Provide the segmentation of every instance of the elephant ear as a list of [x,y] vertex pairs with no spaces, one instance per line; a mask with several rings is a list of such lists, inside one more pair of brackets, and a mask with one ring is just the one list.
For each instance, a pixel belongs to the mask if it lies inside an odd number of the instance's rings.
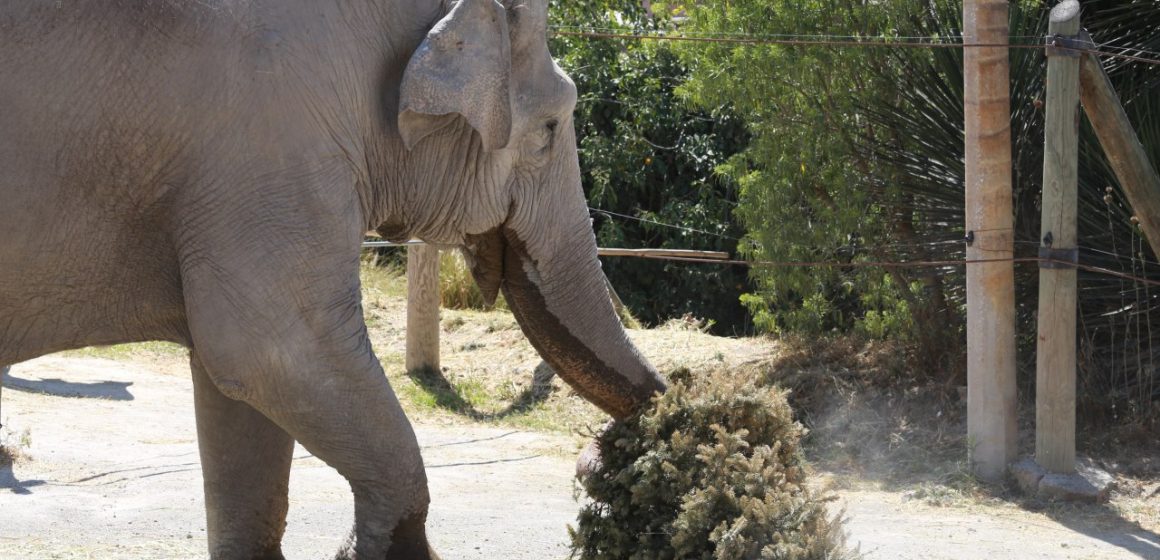
[[449,115],[462,115],[481,136],[485,150],[504,148],[510,140],[512,124],[512,105],[510,95],[511,67],[510,40],[505,8],[494,0],[460,0],[443,19],[434,26],[410,60],[402,79],[398,121],[400,132],[408,151],[429,134],[450,123]]

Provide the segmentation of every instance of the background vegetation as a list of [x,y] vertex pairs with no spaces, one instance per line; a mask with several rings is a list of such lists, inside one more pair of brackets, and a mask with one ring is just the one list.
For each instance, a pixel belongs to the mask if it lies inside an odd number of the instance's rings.
[[[577,118],[585,185],[592,207],[695,229],[681,231],[596,213],[595,228],[602,244],[735,250],[754,261],[864,262],[963,258],[962,50],[955,49],[824,48],[722,43],[687,43],[559,37],[552,46],[582,91]],[[839,332],[908,342],[915,376],[954,386],[963,384],[964,270],[960,267],[906,270],[850,267],[776,268],[753,266],[747,284],[737,269],[609,260],[608,273],[629,306],[651,323],[688,312],[737,330],[740,296],[758,331],[812,335]],[[553,23],[560,30],[577,26],[639,33],[725,36],[960,37],[962,1],[756,0],[667,4],[647,10],[634,1],[584,3],[567,0],[554,3]],[[1081,274],[1081,388],[1088,411],[1113,418],[1150,409],[1160,390],[1154,379],[1154,289],[1123,280],[1086,273]],[[1155,256],[1143,241],[1106,159],[1085,121],[1081,146],[1080,242],[1083,262],[1142,276],[1155,276]],[[1034,256],[1039,244],[1039,199],[1042,159],[1045,58],[1040,50],[1011,50],[1015,206],[1018,256]],[[1092,0],[1084,3],[1084,23],[1098,41],[1128,52],[1160,51],[1160,3],[1128,0]],[[1112,80],[1154,161],[1160,161],[1160,69],[1145,64],[1106,60]],[[1023,0],[1010,7],[1013,43],[1040,43],[1052,3]],[[1032,358],[1038,270],[1033,266],[1017,268],[1023,359]]]
[[[745,146],[748,138],[745,125],[721,104],[690,105],[676,94],[689,78],[689,69],[669,43],[605,40],[557,36],[551,44],[553,53],[578,86],[579,98],[575,117],[583,179],[600,245],[606,247],[691,249],[735,252],[743,230],[734,214],[738,193],[734,180],[714,171]],[[638,318],[653,325],[687,314],[712,321],[714,331],[723,334],[742,334],[750,331],[739,297],[750,288],[744,268],[610,258],[604,260],[606,272],[619,295]],[[647,10],[639,0],[560,1],[552,4],[551,23],[558,29],[598,29],[622,33],[654,33],[673,25],[670,12]],[[679,229],[661,224],[680,224]]]

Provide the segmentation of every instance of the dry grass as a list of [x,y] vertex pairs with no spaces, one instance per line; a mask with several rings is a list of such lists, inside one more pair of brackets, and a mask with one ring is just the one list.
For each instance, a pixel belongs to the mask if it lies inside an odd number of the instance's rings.
[[[372,342],[392,384],[409,413],[436,420],[485,422],[505,426],[556,432],[589,433],[606,422],[605,414],[576,395],[559,377],[538,386],[533,375],[542,360],[524,336],[513,316],[507,310],[443,309],[441,313],[441,371],[408,376],[404,369],[405,343],[406,283],[402,273],[389,269],[363,267],[364,309]],[[680,367],[698,368],[739,365],[768,358],[778,345],[768,340],[727,339],[704,334],[700,321],[674,321],[658,329],[629,331],[637,346],[662,372]]]
[[[782,339],[781,352],[769,360],[754,364],[750,373],[790,389],[789,401],[800,419],[810,430],[803,444],[815,468],[834,474],[828,480],[830,488],[878,488],[902,493],[904,499],[939,507],[1006,506],[1041,512],[1068,524],[1156,532],[1160,529],[1160,446],[1154,426],[1084,427],[1082,420],[1079,453],[1101,458],[1100,465],[1117,476],[1117,485],[1109,504],[1103,506],[1048,503],[1022,496],[1013,484],[985,485],[974,478],[967,463],[966,412],[965,393],[912,371],[907,351],[892,344],[847,337],[826,340]],[[1021,455],[1033,455],[1033,402],[1021,402]]]
[[31,433],[28,428],[19,433],[13,433],[6,426],[0,429],[0,467],[6,467],[30,459],[29,450],[31,446]]
[[[482,293],[479,289],[462,254],[458,251],[441,251],[440,256],[440,290],[441,304],[444,309],[457,309],[486,310],[490,308],[486,303]],[[501,294],[497,299],[494,307],[501,309],[508,308]]]
[[[802,443],[815,469],[835,473],[835,487],[874,485],[906,493],[908,498],[936,505],[950,506],[1000,498],[1018,499],[1012,492],[975,483],[966,464],[965,403],[957,388],[931,381],[935,376],[916,371],[904,346],[849,337],[815,339],[723,338],[704,333],[704,322],[685,317],[649,330],[629,330],[629,334],[645,356],[663,373],[683,367],[698,371],[722,368],[789,389],[789,400],[799,420],[810,430]],[[424,422],[479,423],[539,431],[576,434],[580,446],[607,418],[557,378],[537,384],[533,375],[541,360],[508,311],[443,310],[441,324],[442,370],[409,377],[404,370],[406,281],[399,269],[367,266],[363,271],[364,310],[372,343],[395,390],[411,418]],[[1160,527],[1160,443],[1155,436],[1160,425],[1135,425],[1093,429],[1080,422],[1080,453],[1101,459],[1121,481],[1111,506],[1124,517],[1146,527]],[[147,344],[85,350],[78,354],[150,363],[152,368],[188,375],[186,350],[172,345]],[[1023,402],[1023,428],[1028,431],[1033,407]],[[28,449],[5,440],[4,445],[10,455]],[[1025,430],[1023,453],[1030,453],[1033,440]]]
[[894,343],[847,337],[814,339],[782,338],[778,352],[743,369],[745,374],[790,390],[789,401],[802,423],[810,430],[803,443],[815,468],[835,474],[831,482],[838,489],[873,486],[908,492],[907,498],[941,506],[987,498],[990,491],[980,486],[970,473],[966,462],[965,405],[956,391],[910,371],[906,349]]
[[180,345],[167,342],[146,342],[97,347],[91,347],[63,352],[63,355],[73,357],[82,357],[101,358],[119,361],[131,361],[149,363],[169,360],[175,358],[186,360],[189,353],[188,349]]
[[[789,397],[797,415],[810,430],[805,442],[810,459],[821,469],[898,485],[927,484],[926,495],[973,494],[974,483],[965,472],[965,412],[955,393],[919,380],[930,376],[907,376],[905,352],[896,345],[847,337],[828,339],[723,338],[705,334],[705,323],[690,317],[673,320],[651,330],[629,330],[630,336],[646,357],[663,373],[683,367],[698,371],[723,368],[792,390]],[[547,387],[535,387],[533,375],[541,360],[507,311],[444,310],[442,316],[442,371],[408,377],[402,364],[405,347],[405,300],[389,293],[405,293],[404,280],[396,274],[371,272],[382,277],[380,282],[367,282],[366,310],[372,341],[391,381],[410,414],[434,419],[481,422],[546,431],[588,434],[604,424],[606,417],[556,377]]]

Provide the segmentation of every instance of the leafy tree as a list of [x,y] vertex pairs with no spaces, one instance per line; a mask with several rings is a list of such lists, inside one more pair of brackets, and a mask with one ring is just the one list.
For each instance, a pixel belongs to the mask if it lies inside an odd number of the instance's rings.
[[[954,49],[833,48],[694,44],[679,51],[694,75],[682,91],[709,107],[729,102],[754,136],[748,150],[718,169],[742,185],[738,212],[749,232],[744,247],[753,259],[851,262],[883,260],[938,260],[963,258],[963,133],[962,50]],[[832,268],[756,269],[757,291],[746,297],[764,329],[822,330],[859,328],[872,334],[903,334],[934,347],[925,337],[951,326],[944,340],[958,340],[964,301],[962,268],[896,271]],[[1155,377],[1158,328],[1152,329],[1157,289],[1102,275],[1081,272],[1081,391],[1104,411],[1141,411],[1160,395]],[[960,37],[962,4],[957,0],[863,2],[856,0],[733,0],[691,5],[685,31],[710,33],[873,35],[908,37]],[[1155,255],[1143,242],[1121,190],[1086,122],[1081,129],[1079,233],[1082,262],[1137,275],[1156,277]],[[1039,243],[1045,61],[1041,49],[1011,49],[1013,171],[1017,256],[1035,256]],[[1093,0],[1084,3],[1084,24],[1107,51],[1143,54],[1160,51],[1160,2]],[[1107,58],[1104,63],[1153,161],[1160,161],[1160,72],[1156,66]],[[1012,42],[1038,44],[1046,31],[1047,2],[1023,1],[1011,3]],[[1033,334],[1038,268],[1017,267],[1020,332]],[[1033,337],[1024,335],[1023,356],[1033,353]],[[946,371],[948,381],[962,382],[953,371]]]
[[[606,247],[698,249],[733,252],[743,231],[733,217],[737,194],[735,183],[713,171],[743,147],[748,138],[743,123],[719,105],[690,108],[675,93],[688,78],[688,70],[667,43],[558,36],[552,42],[553,53],[578,86],[579,96],[575,118],[584,187],[591,207],[599,245]],[[738,296],[749,287],[745,269],[736,267],[617,258],[605,259],[605,271],[627,306],[643,320],[654,323],[688,314],[714,322],[716,331],[729,333],[746,330],[746,315]],[[567,0],[552,3],[551,24],[559,30],[601,28],[623,33],[654,33],[671,25],[670,13],[649,11],[640,1],[608,0],[594,2]]]
[[[856,140],[866,124],[861,105],[871,96],[890,97],[900,84],[867,69],[884,65],[880,52],[863,49],[696,43],[680,47],[681,58],[693,68],[693,77],[681,91],[701,106],[730,106],[747,124],[754,137],[747,150],[720,166],[718,171],[741,186],[738,215],[748,232],[741,250],[752,260],[850,263],[882,257],[875,249],[891,243],[887,206],[894,204],[895,192],[869,189],[868,178],[880,173],[876,162],[860,153]],[[871,310],[879,315],[873,330],[897,331],[907,314],[897,312],[911,290],[910,280],[878,270],[831,268],[756,268],[751,275],[759,290],[745,297],[759,327],[768,331],[816,332],[852,328]],[[852,34],[852,30],[871,35],[892,34],[892,15],[880,5],[846,0],[741,0],[724,3],[702,3],[688,6],[689,21],[681,29],[687,33],[744,34],[752,36]],[[880,295],[868,301],[859,295],[874,290]]]

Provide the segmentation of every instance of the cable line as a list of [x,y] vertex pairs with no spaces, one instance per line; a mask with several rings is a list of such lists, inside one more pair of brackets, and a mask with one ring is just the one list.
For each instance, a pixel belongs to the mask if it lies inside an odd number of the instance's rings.
[[[693,35],[684,33],[677,35],[651,34],[639,34],[620,32],[567,31],[557,28],[554,32],[556,36],[589,38],[716,43],[756,45],[809,46],[838,47],[884,48],[917,48],[921,49],[942,48],[998,48],[1043,50],[1051,46],[1045,43],[1026,44],[1014,43],[989,43],[937,42],[926,38],[919,40],[897,40],[887,37],[880,38],[874,37],[851,39],[830,39],[820,35],[813,39],[808,36],[745,36]],[[1093,48],[1086,48],[1054,46],[1055,49],[1094,54],[1106,57],[1133,61],[1151,65],[1160,65],[1160,59],[1104,51],[1100,50],[1093,43]]]

